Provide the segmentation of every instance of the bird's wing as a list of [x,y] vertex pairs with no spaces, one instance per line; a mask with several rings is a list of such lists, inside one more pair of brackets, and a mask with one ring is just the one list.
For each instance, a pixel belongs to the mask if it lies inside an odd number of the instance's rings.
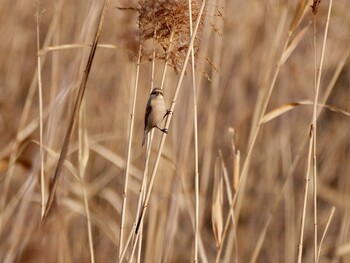
[[152,111],[152,107],[150,103],[151,102],[148,102],[145,113],[144,128],[145,130],[147,126],[147,122],[149,118],[149,114],[150,115]]

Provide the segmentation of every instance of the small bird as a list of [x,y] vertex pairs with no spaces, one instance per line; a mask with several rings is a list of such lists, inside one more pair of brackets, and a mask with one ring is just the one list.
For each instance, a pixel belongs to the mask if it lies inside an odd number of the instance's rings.
[[145,112],[144,131],[142,143],[142,147],[143,146],[146,140],[148,134],[151,129],[156,128],[165,133],[168,133],[167,129],[162,129],[157,126],[161,123],[163,119],[169,112],[170,111],[166,110],[164,98],[162,90],[158,88],[154,88],[151,93],[148,101],[147,104]]

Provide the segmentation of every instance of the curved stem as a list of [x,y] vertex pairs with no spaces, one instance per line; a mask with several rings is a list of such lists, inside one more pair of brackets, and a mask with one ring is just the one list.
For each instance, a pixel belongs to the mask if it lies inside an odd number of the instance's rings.
[[[192,77],[193,99],[193,107],[194,141],[194,148],[195,168],[195,172],[194,176],[195,182],[195,224],[194,235],[195,239],[194,250],[194,255],[193,262],[198,262],[198,250],[199,228],[199,178],[198,145],[198,132],[197,109],[197,99],[195,71],[195,62],[193,46],[189,49],[191,50],[191,71]],[[188,0],[189,19],[190,31],[191,38],[193,33],[192,24],[192,7],[191,0]]]
[[120,230],[119,239],[118,258],[120,257],[123,249],[123,239],[125,223],[125,216],[127,196],[129,176],[131,150],[131,148],[133,136],[134,118],[136,101],[138,85],[141,54],[142,46],[140,43],[138,54],[138,58],[136,68],[136,72],[134,88],[132,107],[130,117],[129,135],[127,153],[125,172],[125,178],[123,196],[122,208],[121,213],[121,217]]

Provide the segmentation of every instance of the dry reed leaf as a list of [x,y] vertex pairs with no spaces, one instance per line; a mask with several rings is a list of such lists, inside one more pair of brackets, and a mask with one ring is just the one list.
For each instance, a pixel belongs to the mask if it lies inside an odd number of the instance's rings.
[[[95,144],[90,144],[90,149],[92,150],[99,155],[113,164],[117,167],[121,169],[125,169],[125,158],[118,155],[113,152],[105,147],[97,143],[93,143]],[[143,173],[142,171],[134,166],[130,165],[130,174],[136,178],[141,181]]]
[[216,245],[218,249],[221,245],[223,230],[223,217],[222,204],[223,188],[223,184],[221,175],[221,171],[220,167],[221,167],[219,158],[218,157],[215,164],[214,185],[213,197],[212,208],[212,226],[216,242]]
[[100,197],[108,202],[118,213],[119,215],[121,212],[121,207],[122,201],[118,192],[113,189],[105,187],[99,194],[99,198]]
[[66,133],[64,139],[60,154],[54,175],[50,183],[50,188],[49,195],[45,209],[45,211],[42,217],[42,222],[44,222],[48,216],[52,207],[54,200],[59,178],[61,174],[62,167],[66,158],[68,151],[70,140],[72,136],[76,120],[79,113],[82,101],[86,90],[86,86],[89,75],[94,58],[97,47],[98,42],[100,38],[101,33],[108,4],[109,4],[109,0],[105,0],[101,11],[97,29],[95,35],[95,36],[90,52],[89,58],[86,65],[85,69],[75,101],[73,110]]
[[285,50],[282,55],[280,61],[280,65],[283,65],[298,45],[303,38],[311,23],[310,23],[302,29],[290,42]]
[[[318,104],[319,107],[322,107],[334,112],[339,113],[340,113],[346,116],[350,116],[350,112],[346,111],[334,106],[322,104]],[[309,103],[305,103],[305,105],[312,105],[314,104],[307,102]]]
[[331,211],[329,216],[324,230],[321,238],[318,250],[317,258],[319,261],[322,246],[327,232],[328,230],[334,215],[335,209],[336,209],[335,206],[332,206]]
[[308,6],[309,1],[307,0],[300,0],[298,4],[297,8],[294,14],[294,16],[291,23],[289,27],[289,31],[292,32],[295,30],[295,29],[299,24],[304,16]]
[[[80,177],[84,179],[85,172],[89,157],[89,144],[86,126],[85,123],[85,100],[83,99],[81,107],[79,113],[79,118],[78,137],[79,147],[78,151],[79,169]],[[91,262],[94,262],[95,255],[94,249],[92,233],[91,226],[91,215],[90,211],[89,206],[88,196],[84,180],[82,180],[83,182],[82,186],[83,190],[84,201],[86,214],[87,224],[87,230],[88,234]]]
[[224,187],[225,186],[226,188],[227,196],[230,203],[232,199],[232,195],[231,184],[230,185],[228,170],[223,159],[222,151],[220,149],[219,151],[219,156],[221,163],[221,172],[223,179],[223,183],[225,183],[226,184],[222,186]]
[[[90,48],[93,46],[90,44],[65,44],[63,45],[53,46],[49,46],[42,49],[37,53],[38,56],[42,56],[45,55],[50,52],[57,51],[73,49],[82,48]],[[118,47],[119,46],[108,44],[98,44],[97,47],[100,48],[117,49]]]
[[[98,213],[94,211],[91,211],[91,222],[92,224],[97,226],[106,237],[116,245],[118,245],[118,240],[117,242],[116,234],[119,228],[116,223],[112,220],[106,220],[106,218],[104,218],[102,212]],[[62,200],[62,204],[68,209],[75,214],[78,214],[82,216],[85,216],[85,209],[84,205],[81,201],[70,198],[63,198]]]
[[[70,161],[66,160],[65,160],[63,164],[63,165],[73,176],[76,180],[80,182],[81,180],[78,174],[78,172],[75,168],[74,166]],[[59,158],[59,154],[55,151],[45,145],[43,145],[43,149],[53,158],[58,160]],[[32,142],[38,145],[38,146],[40,145],[38,141],[33,140],[29,142]]]
[[[303,101],[293,102],[285,104],[271,111],[264,116],[261,120],[259,124],[260,125],[264,124],[295,108],[296,107],[303,105],[307,105],[309,106],[314,105],[314,102],[306,100]],[[321,107],[337,113],[340,113],[346,116],[350,116],[350,112],[341,109],[334,106],[323,104],[318,104],[318,107]]]
[[233,168],[233,190],[236,191],[238,187],[240,174],[240,151],[236,149],[235,135],[235,131],[231,126],[228,131],[231,138],[231,147],[233,159],[233,164],[232,162]]
[[79,125],[78,132],[79,148],[78,150],[79,154],[78,158],[79,162],[79,167],[80,177],[84,177],[86,167],[88,162],[89,156],[89,143],[88,136],[85,123],[85,101],[83,101],[81,109],[79,115]]
[[[293,103],[288,103],[281,106],[271,111],[264,116],[263,117],[260,122],[259,125],[264,124],[289,111],[295,108],[295,107],[305,104],[302,102],[291,102]],[[311,101],[308,102],[312,103]]]
[[233,187],[234,191],[237,191],[238,186],[239,182],[240,172],[240,152],[238,149],[235,153],[234,158],[234,168],[233,183]]

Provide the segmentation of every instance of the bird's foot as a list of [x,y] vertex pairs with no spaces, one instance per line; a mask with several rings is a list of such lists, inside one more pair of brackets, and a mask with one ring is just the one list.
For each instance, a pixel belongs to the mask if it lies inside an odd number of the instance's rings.
[[169,109],[167,109],[165,114],[163,118],[163,119],[167,116],[171,114],[174,114],[172,113],[174,112]]
[[168,134],[168,129],[164,128],[165,129],[160,129],[163,133]]

